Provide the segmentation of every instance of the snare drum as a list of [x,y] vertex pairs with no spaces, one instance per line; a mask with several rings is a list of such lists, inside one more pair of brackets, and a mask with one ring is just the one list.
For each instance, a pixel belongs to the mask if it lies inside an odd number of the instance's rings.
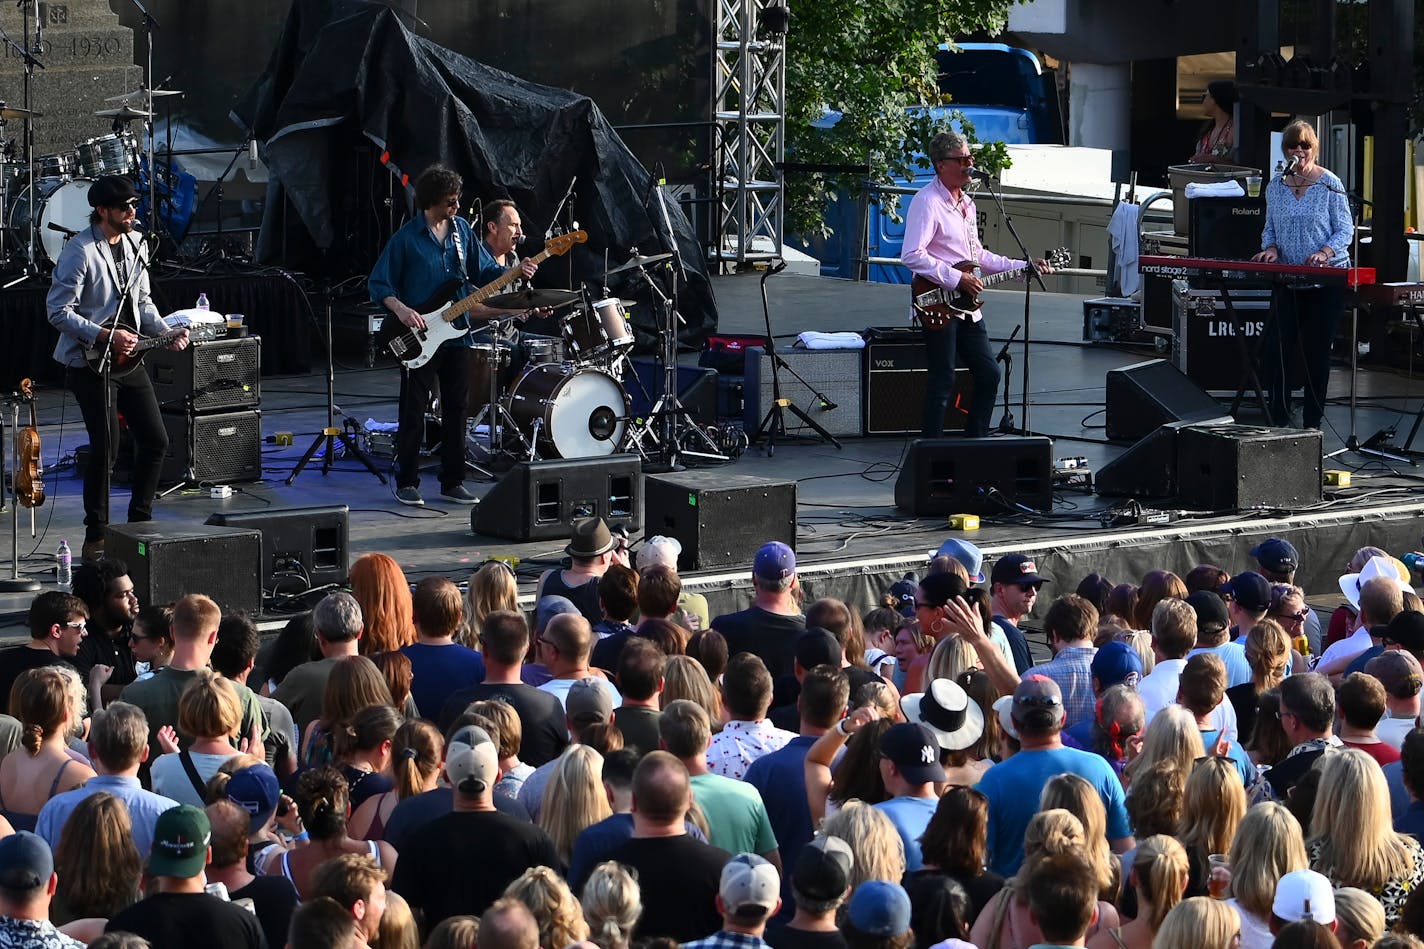
[[129,131],[92,138],[81,142],[76,145],[78,167],[84,176],[96,179],[105,175],[127,175],[137,170],[139,151],[136,135]]
[[49,179],[70,178],[75,175],[76,167],[76,159],[74,153],[60,153],[38,157],[35,161],[35,168],[37,179]]
[[508,348],[492,344],[483,344],[468,349],[468,376],[470,385],[467,403],[468,416],[473,419],[489,402],[489,394],[492,373],[498,378],[509,365],[510,353]]
[[592,310],[580,310],[565,320],[563,327],[563,335],[574,358],[579,361],[609,357],[633,346],[634,337],[621,300],[611,297],[594,302]]
[[598,369],[545,364],[527,367],[514,386],[509,401],[510,413],[523,431],[533,436],[536,420],[539,424],[536,442],[546,455],[562,458],[596,457],[613,454],[618,450],[625,433],[629,402],[623,388],[613,377]]
[[535,337],[526,335],[521,338],[521,343],[527,352],[527,365],[539,365],[555,363],[563,363],[565,359],[564,340],[550,337]]

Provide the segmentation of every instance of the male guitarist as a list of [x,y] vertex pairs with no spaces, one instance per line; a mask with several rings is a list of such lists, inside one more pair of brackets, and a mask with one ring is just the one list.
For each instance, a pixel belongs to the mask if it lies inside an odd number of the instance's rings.
[[[382,304],[407,327],[423,330],[426,320],[413,306],[421,306],[447,280],[463,277],[468,283],[457,293],[460,297],[499,278],[505,271],[475,236],[468,222],[458,216],[463,178],[450,169],[436,164],[425,170],[415,182],[415,203],[419,212],[391,236],[367,282],[372,300]],[[483,322],[509,312],[475,304],[461,321],[467,331],[439,348],[434,357],[416,369],[402,369],[396,444],[396,499],[405,505],[422,506],[424,501],[419,490],[419,452],[424,433],[424,417],[432,394],[438,389],[441,402],[441,497],[453,503],[472,504],[477,500],[464,486],[469,371],[465,350],[472,344],[468,321]],[[534,275],[538,264],[526,259],[519,264],[526,277]]]
[[[913,197],[906,214],[902,261],[912,271],[946,290],[960,290],[976,296],[985,289],[978,275],[957,269],[955,265],[967,261],[977,266],[984,276],[1026,266],[1024,262],[988,252],[980,243],[975,201],[963,190],[972,177],[973,159],[967,140],[955,131],[937,133],[927,150],[936,177]],[[981,437],[988,435],[1000,374],[980,310],[950,318],[942,328],[932,328],[933,320],[923,318],[929,371],[921,433],[932,438],[943,433],[944,418],[953,390],[957,362],[970,370],[974,382],[964,436]],[[1043,274],[1052,270],[1044,260],[1035,260],[1034,267]]]
[[[151,299],[146,250],[133,234],[137,196],[129,178],[105,175],[90,188],[87,196],[92,209],[89,227],[68,241],[56,264],[47,303],[48,320],[61,332],[53,357],[66,368],[66,383],[79,407],[88,434],[90,450],[84,475],[85,538],[81,554],[87,560],[97,560],[104,552],[104,535],[108,520],[107,475],[116,460],[118,445],[117,413],[121,413],[136,443],[128,521],[149,521],[168,438],[148,373],[141,368],[121,373],[121,366],[158,336],[173,335],[168,348],[177,350],[188,346],[187,330],[172,335]],[[104,352],[111,370],[107,419],[103,378],[86,363],[86,350]]]

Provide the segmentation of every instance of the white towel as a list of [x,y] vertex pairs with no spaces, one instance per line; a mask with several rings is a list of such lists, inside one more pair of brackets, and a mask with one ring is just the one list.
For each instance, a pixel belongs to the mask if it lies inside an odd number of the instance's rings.
[[1189,199],[1200,197],[1237,197],[1246,195],[1238,180],[1232,179],[1227,181],[1208,183],[1192,182],[1187,184],[1185,190],[1185,196]]
[[806,349],[815,350],[838,350],[861,349],[865,348],[865,340],[859,333],[847,331],[826,333],[814,331],[807,331],[799,334],[796,345]]

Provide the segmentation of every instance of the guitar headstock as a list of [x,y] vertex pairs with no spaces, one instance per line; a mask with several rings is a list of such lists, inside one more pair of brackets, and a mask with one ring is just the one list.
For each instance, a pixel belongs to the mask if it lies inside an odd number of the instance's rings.
[[1072,259],[1072,253],[1065,247],[1060,246],[1049,253],[1045,259],[1048,264],[1055,269],[1063,267],[1070,263]]
[[584,230],[578,230],[554,237],[545,242],[545,251],[551,256],[560,256],[567,252],[574,244],[587,242],[588,236]]

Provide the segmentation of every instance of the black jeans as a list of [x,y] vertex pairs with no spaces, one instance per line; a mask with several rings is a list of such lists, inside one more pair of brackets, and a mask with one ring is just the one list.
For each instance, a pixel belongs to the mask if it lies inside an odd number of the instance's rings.
[[972,397],[964,434],[975,438],[988,435],[1000,377],[1000,372],[990,344],[985,321],[974,322],[968,319],[955,319],[943,330],[925,330],[928,370],[922,432],[925,437],[937,437],[943,433],[944,419],[953,391],[957,363],[970,370],[973,382]]
[[[1274,293],[1274,318],[1268,322],[1261,346],[1261,380],[1267,396],[1271,424],[1287,427],[1290,423],[1290,393],[1304,381],[1304,406],[1302,420],[1306,428],[1319,428],[1322,422],[1330,371],[1330,352],[1344,309],[1344,288],[1338,285],[1310,288],[1283,288]],[[1298,347],[1301,354],[1305,378],[1300,380],[1294,357]]]
[[440,483],[443,490],[462,484],[465,474],[465,442],[469,395],[469,348],[447,345],[439,348],[431,360],[415,370],[403,369],[399,398],[398,427],[396,439],[396,483],[398,488],[419,486],[419,453],[425,432],[425,414],[436,391],[441,401],[441,464]]
[[153,503],[163,462],[168,446],[168,437],[147,370],[141,367],[110,382],[110,413],[106,421],[104,410],[104,385],[100,376],[87,368],[67,368],[66,383],[79,407],[88,435],[90,447],[89,459],[84,472],[83,500],[85,512],[86,542],[102,539],[109,519],[109,499],[104,492],[105,473],[112,470],[118,454],[119,430],[117,415],[121,414],[136,443],[128,518],[130,522],[151,521]]

